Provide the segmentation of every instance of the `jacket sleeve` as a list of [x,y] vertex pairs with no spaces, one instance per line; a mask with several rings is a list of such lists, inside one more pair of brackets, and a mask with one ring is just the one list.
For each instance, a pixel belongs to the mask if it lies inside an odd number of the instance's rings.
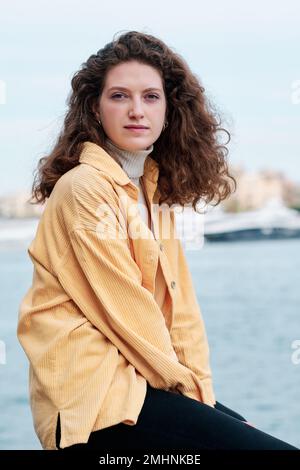
[[[151,292],[142,285],[142,273],[131,253],[127,237],[99,236],[95,221],[95,208],[102,196],[98,193],[87,194],[88,188],[77,202],[76,211],[82,215],[79,219],[69,225],[69,246],[60,263],[56,268],[56,274],[61,285],[88,320],[112,342],[120,352],[154,388],[178,390],[184,394],[190,393],[201,402],[203,397],[202,385],[193,372],[179,362],[173,347],[169,331],[166,325],[164,317]],[[122,232],[124,225],[114,213],[115,207],[106,221],[107,234],[115,233],[116,227]]]
[[209,362],[209,349],[206,331],[203,319],[196,295],[191,274],[188,265],[182,245],[181,241],[178,237],[177,241],[178,247],[178,274],[179,278],[177,283],[178,287],[177,300],[175,307],[173,324],[170,332],[172,343],[180,363],[187,367],[194,372],[201,381],[206,399],[205,401],[211,405],[215,405],[215,398],[212,380],[212,374]]
[[[142,285],[142,272],[132,255],[128,236],[127,212],[119,211],[119,201],[115,192],[110,189],[110,184],[103,183],[97,176],[89,175],[87,184],[76,179],[73,184],[72,197],[68,197],[72,207],[61,200],[60,216],[67,228],[69,243],[68,248],[56,268],[56,274],[61,285],[85,316],[120,352],[154,388],[178,391],[201,401],[205,401],[205,390],[198,376],[179,361],[172,344],[171,337],[163,315],[151,292]],[[105,226],[104,236],[99,227],[100,220],[100,227]],[[108,207],[108,216],[102,216]]]
[[[84,229],[76,229],[71,234],[72,258],[71,264],[76,263],[77,267],[76,272],[77,278],[71,281],[69,269],[61,269],[59,276],[68,292],[91,322],[115,344],[128,360],[136,366],[138,370],[154,384],[168,387],[172,385],[172,377],[168,373],[168,366],[178,362],[162,313],[149,291],[142,286],[141,272],[132,257],[126,241],[122,240],[109,240],[99,239],[96,231]],[[160,380],[156,381],[158,372]]]

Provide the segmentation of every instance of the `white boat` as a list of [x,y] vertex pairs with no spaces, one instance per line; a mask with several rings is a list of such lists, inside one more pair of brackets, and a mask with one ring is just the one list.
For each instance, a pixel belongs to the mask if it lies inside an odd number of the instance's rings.
[[221,210],[215,213],[213,208],[204,216],[204,231],[205,239],[211,241],[224,241],[262,239],[297,238],[300,237],[300,215],[298,211],[286,207],[281,199],[276,198],[272,198],[260,209],[235,213],[226,213]]

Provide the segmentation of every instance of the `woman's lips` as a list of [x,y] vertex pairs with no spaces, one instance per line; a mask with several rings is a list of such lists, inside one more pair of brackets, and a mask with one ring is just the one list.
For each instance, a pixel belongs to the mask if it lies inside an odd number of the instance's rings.
[[125,127],[125,129],[126,129],[133,132],[139,133],[144,132],[148,130],[148,128],[144,128],[130,127]]

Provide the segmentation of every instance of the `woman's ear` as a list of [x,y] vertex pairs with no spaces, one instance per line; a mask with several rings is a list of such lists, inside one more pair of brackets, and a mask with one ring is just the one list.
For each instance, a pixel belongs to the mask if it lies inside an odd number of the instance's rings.
[[100,119],[100,115],[98,106],[98,102],[96,101],[95,100],[92,104],[92,111],[94,115],[96,120],[98,121]]

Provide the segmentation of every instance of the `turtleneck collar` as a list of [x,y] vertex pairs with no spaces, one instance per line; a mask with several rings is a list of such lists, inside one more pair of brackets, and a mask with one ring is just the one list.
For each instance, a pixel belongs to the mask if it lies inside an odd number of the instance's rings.
[[108,138],[106,138],[106,144],[109,152],[112,157],[120,164],[122,168],[127,174],[130,179],[137,179],[141,177],[144,173],[144,165],[146,158],[153,150],[153,143],[149,148],[135,151],[130,151],[123,149],[119,147],[115,144]]

